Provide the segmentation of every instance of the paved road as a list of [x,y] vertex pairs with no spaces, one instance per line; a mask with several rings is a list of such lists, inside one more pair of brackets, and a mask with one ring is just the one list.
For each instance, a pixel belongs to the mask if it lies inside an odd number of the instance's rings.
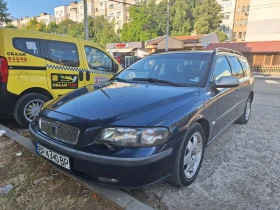
[[255,99],[253,103],[251,119],[247,125],[240,125],[234,124],[224,131],[221,136],[214,141],[206,148],[204,161],[196,182],[189,187],[177,188],[167,183],[147,188],[141,191],[134,191],[135,195],[141,198],[141,200],[153,206],[156,197],[159,203],[158,205],[159,209],[188,209],[193,210],[242,209],[247,210],[251,209],[270,210],[280,209],[280,80],[273,80],[276,82],[268,82],[264,79],[257,79],[255,85]]

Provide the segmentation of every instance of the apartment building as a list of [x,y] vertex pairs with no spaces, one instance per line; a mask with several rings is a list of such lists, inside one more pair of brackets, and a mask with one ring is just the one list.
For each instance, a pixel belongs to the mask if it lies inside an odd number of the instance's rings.
[[[232,41],[236,41],[240,42],[241,41],[245,41],[246,39],[247,32],[248,18],[250,15],[250,0],[236,0],[235,13],[234,20],[234,24],[232,37]],[[252,1],[253,2],[256,0]]]
[[68,18],[68,10],[67,6],[62,6],[54,8],[54,12],[55,18],[56,23],[58,23]]
[[223,15],[223,21],[220,27],[220,30],[224,32],[228,35],[228,40],[231,41],[232,39],[233,29],[234,25],[234,21],[236,2],[238,0],[217,0],[218,3],[222,6],[222,10],[221,12]]
[[[267,41],[280,40],[280,0],[254,0],[251,2],[251,6],[250,15],[248,21],[247,34],[246,41]],[[279,59],[280,61],[280,56]]]
[[40,16],[37,17],[37,21],[39,22],[43,22],[47,25],[52,22],[55,22],[55,16],[45,13],[41,13]]

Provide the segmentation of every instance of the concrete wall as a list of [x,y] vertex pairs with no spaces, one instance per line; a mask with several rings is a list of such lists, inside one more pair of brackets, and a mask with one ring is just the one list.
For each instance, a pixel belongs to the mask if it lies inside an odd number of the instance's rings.
[[214,33],[211,33],[207,35],[206,35],[200,39],[200,41],[203,47],[205,48],[211,43],[217,43],[221,42],[219,40],[216,32],[212,32]]
[[263,41],[276,40],[280,40],[280,0],[253,0],[255,1],[251,1],[251,6],[247,29],[247,34],[246,41]]

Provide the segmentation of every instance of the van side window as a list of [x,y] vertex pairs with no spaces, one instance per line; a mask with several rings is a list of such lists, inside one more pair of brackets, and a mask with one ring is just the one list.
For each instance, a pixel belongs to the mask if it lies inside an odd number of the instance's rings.
[[214,79],[217,80],[221,77],[224,76],[232,76],[231,69],[229,64],[225,56],[219,56],[216,60],[214,72]]
[[245,75],[246,76],[250,76],[251,72],[250,74],[250,67],[248,63],[245,59],[239,59],[240,62],[243,68]]
[[46,44],[46,50],[47,50],[46,54],[47,58],[46,59],[54,63],[56,63],[65,66],[78,67],[79,65],[79,57],[77,48],[76,44],[67,42],[53,41],[49,40],[45,40]]
[[40,43],[38,39],[24,38],[14,38],[13,41],[13,47],[16,49],[26,53],[29,54],[39,57],[41,57],[41,50]]
[[93,70],[106,71],[110,71],[112,70],[113,62],[111,58],[106,54],[100,50],[89,46],[85,46],[85,51],[87,59],[88,67]]
[[237,58],[232,56],[228,56],[229,61],[232,67],[233,75],[234,76],[240,79],[244,77],[243,69],[242,68],[240,63]]

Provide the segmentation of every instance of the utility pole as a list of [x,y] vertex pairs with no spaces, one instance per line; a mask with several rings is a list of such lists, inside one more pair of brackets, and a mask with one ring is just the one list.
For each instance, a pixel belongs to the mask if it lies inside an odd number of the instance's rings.
[[166,47],[165,51],[168,51],[168,44],[169,32],[169,28],[170,14],[170,0],[168,0],[167,11],[167,18],[166,33]]
[[88,40],[89,40],[89,36],[88,25],[88,20],[87,5],[87,0],[83,0],[84,4],[84,20],[85,34],[85,39]]

